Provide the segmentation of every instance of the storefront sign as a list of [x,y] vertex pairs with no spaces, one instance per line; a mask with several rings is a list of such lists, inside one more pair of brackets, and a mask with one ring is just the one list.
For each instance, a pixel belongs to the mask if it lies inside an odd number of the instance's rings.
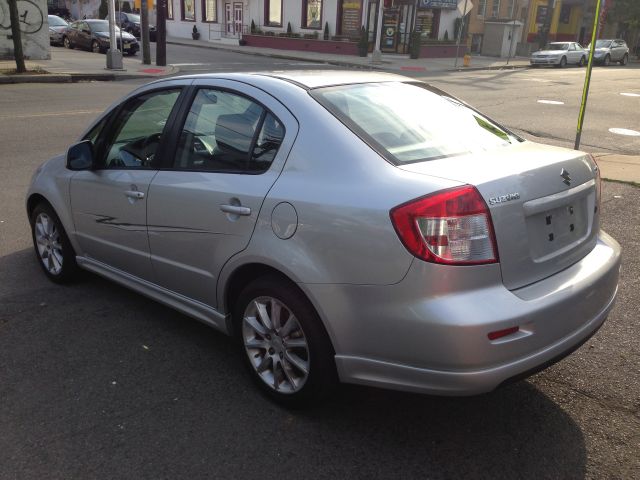
[[397,34],[399,19],[399,8],[389,8],[383,10],[383,21],[382,40],[381,51],[396,51]]
[[422,8],[431,8],[452,9],[456,9],[457,7],[458,0],[420,0],[419,7]]
[[359,37],[361,24],[361,4],[359,1],[349,0],[343,0],[342,7],[341,34],[346,36],[355,37]]

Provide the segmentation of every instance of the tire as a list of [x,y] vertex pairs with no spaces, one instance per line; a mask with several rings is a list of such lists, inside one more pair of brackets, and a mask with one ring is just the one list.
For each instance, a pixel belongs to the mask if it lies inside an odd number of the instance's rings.
[[48,278],[57,283],[68,283],[77,276],[78,268],[75,258],[76,254],[58,217],[52,208],[47,204],[43,202],[35,207],[31,215],[30,220],[34,248],[38,262]]
[[97,40],[93,40],[91,44],[91,51],[94,53],[102,53],[101,50],[99,43]]
[[68,37],[64,36],[66,37],[63,37],[63,46],[68,49],[72,49],[73,47],[73,46],[70,41]]
[[320,401],[338,384],[333,349],[329,337],[317,313],[309,301],[296,285],[277,275],[271,274],[259,278],[247,285],[238,297],[233,316],[235,330],[245,363],[252,377],[262,391],[270,398],[280,404],[291,408],[300,407]]
[[603,62],[604,66],[609,66],[611,62],[611,59],[609,54],[608,53],[605,57]]
[[586,62],[586,60],[584,56],[582,56],[579,63],[578,64],[579,67],[584,67]]
[[621,67],[622,66],[626,66],[628,62],[628,54],[625,54],[620,62]]
[[558,66],[560,67],[558,68],[564,68],[567,64],[567,58],[563,56]]

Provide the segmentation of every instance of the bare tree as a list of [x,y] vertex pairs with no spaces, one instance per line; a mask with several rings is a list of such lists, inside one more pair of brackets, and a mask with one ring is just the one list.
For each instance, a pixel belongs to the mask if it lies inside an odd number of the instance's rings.
[[9,8],[12,36],[14,47],[14,55],[17,73],[24,73],[26,70],[22,45],[21,34],[19,20],[19,14],[17,4],[17,0],[7,0]]

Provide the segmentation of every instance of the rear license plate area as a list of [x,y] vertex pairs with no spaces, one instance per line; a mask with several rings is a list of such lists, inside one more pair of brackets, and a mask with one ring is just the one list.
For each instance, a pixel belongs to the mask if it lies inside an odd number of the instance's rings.
[[573,200],[565,205],[529,216],[526,221],[531,255],[534,261],[546,261],[550,255],[571,245],[578,243],[587,236],[589,225],[586,196]]

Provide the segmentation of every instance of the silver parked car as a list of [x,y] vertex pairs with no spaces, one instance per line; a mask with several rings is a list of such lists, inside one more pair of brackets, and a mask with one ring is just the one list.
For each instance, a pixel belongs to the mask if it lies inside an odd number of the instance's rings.
[[[611,62],[618,62],[623,66],[628,63],[629,55],[629,49],[625,41],[621,39],[615,39],[611,40],[603,39],[601,40],[596,40],[594,52],[594,61],[602,64],[606,66],[609,66]],[[590,44],[588,48],[592,47]]]
[[26,200],[36,253],[45,274],[56,283],[70,280],[79,268],[100,274],[238,338],[248,369],[264,391],[285,404],[309,401],[325,393],[338,381],[450,396],[478,394],[541,369],[573,351],[600,328],[613,305],[617,290],[620,246],[600,228],[600,183],[598,168],[589,154],[525,141],[454,97],[420,82],[387,73],[323,71],[258,74],[211,74],[162,80],[140,87],[100,116],[67,152],[46,162],[35,172]]
[[549,44],[546,48],[532,53],[530,57],[530,63],[532,66],[545,65],[553,65],[562,68],[569,64],[574,64],[579,66],[583,66],[587,63],[588,53],[578,42],[554,42]]

